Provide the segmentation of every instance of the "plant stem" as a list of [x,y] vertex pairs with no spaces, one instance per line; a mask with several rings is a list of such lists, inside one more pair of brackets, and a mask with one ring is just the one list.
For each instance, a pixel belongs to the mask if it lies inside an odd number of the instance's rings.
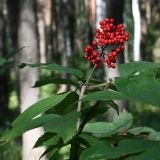
[[108,87],[110,85],[106,82],[104,83],[103,83],[96,85],[92,86],[88,86],[89,89],[99,88],[100,87],[105,87],[103,86]]
[[[82,83],[82,86],[80,92],[78,104],[77,108],[77,112],[81,112],[82,103],[82,99],[84,95],[86,88],[93,73],[96,67],[96,65],[94,65],[94,66],[86,81],[83,85]],[[79,128],[81,119],[79,118],[77,122],[77,131]]]
[[75,139],[73,139],[71,143],[70,157],[69,160],[78,160],[78,154],[79,156],[78,151],[78,147],[79,147],[77,143],[77,140]]

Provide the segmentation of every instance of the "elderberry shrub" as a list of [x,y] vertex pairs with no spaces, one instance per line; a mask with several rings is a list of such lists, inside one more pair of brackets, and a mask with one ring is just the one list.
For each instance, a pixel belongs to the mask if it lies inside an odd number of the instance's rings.
[[125,50],[124,42],[127,41],[128,41],[128,37],[129,35],[125,30],[122,24],[115,25],[115,20],[112,18],[107,18],[103,21],[99,22],[100,26],[100,28],[96,29],[96,33],[95,38],[98,38],[92,42],[92,45],[88,45],[83,51],[87,53],[84,56],[85,58],[91,62],[91,63],[96,65],[96,68],[100,68],[103,61],[107,64],[109,68],[115,68],[116,58],[116,56],[120,54],[121,52]]

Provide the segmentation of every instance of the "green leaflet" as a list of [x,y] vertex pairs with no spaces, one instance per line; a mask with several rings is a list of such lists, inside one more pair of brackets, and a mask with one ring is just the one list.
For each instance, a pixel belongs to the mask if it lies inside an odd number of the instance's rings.
[[88,101],[92,100],[90,101],[106,100],[108,101],[109,100],[121,100],[126,98],[127,97],[122,94],[122,93],[110,90],[105,90],[107,91],[98,91],[93,93],[87,94],[88,95],[84,96],[83,101]]
[[[157,149],[157,146],[159,149],[159,143],[155,141],[152,141],[140,139],[125,139],[120,141],[117,147],[114,147],[107,143],[97,143],[96,145],[86,149],[83,151],[80,157],[80,160],[101,160],[116,159],[127,154],[128,155],[133,154],[137,154],[142,155],[142,154],[146,155],[145,157],[147,157],[147,153],[150,152],[151,152],[153,157],[153,153],[155,153],[154,149],[158,150]],[[147,158],[145,159],[135,159],[133,158],[133,160],[134,160],[151,160]],[[132,160],[132,157],[131,159],[129,159],[127,160]],[[155,160],[160,160],[158,159],[157,159]]]
[[133,62],[122,64],[121,64],[118,66],[121,77],[125,77],[125,78],[129,76],[132,76],[136,73],[143,70],[155,68],[160,68],[160,64],[151,62],[143,61],[136,61],[138,62]]
[[123,130],[124,131],[128,130],[132,125],[133,122],[133,118],[131,114],[126,112],[124,112],[120,113],[121,114],[115,116],[113,121],[112,123],[106,122],[99,122],[87,123],[84,128],[83,131],[85,133],[89,133],[95,136],[96,137],[101,138],[108,137]]
[[27,66],[30,67],[35,68],[33,67],[38,67],[46,69],[52,71],[56,71],[68,73],[73,75],[79,78],[82,78],[83,76],[83,72],[79,70],[74,68],[66,67],[53,63],[43,63],[45,64],[41,63],[31,64],[22,63],[19,67],[19,68],[23,68]]

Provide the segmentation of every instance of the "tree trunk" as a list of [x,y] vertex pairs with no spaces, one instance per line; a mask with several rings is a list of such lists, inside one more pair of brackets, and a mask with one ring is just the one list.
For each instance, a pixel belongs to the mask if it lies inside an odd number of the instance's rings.
[[57,10],[58,6],[57,8],[58,5],[57,0],[52,0],[52,10],[51,23],[51,27],[52,43],[52,56],[53,60],[55,58],[57,58],[58,54],[58,49],[59,45],[58,40],[58,31],[59,33],[58,24],[58,8]]
[[[71,40],[71,35],[69,27],[70,23],[69,25],[69,13],[70,5],[71,5],[69,1],[70,0],[63,0],[61,1],[61,5],[62,15],[63,19],[61,23],[61,26],[63,30],[64,46],[64,52],[62,54],[62,64],[63,66],[67,66],[71,65],[71,57],[72,53]],[[60,84],[60,89],[58,90],[58,94],[59,93],[63,92],[67,90],[67,86],[62,84],[61,86]],[[63,73],[62,76],[62,78],[67,78],[67,74],[65,73]]]
[[71,57],[72,51],[71,44],[71,40],[70,35],[71,35],[69,27],[69,21],[68,10],[70,6],[69,5],[69,1],[67,0],[62,0],[63,16],[63,25],[64,37],[65,47],[66,59],[67,57],[66,65],[68,65],[67,62]]
[[46,51],[47,59],[50,59],[48,60],[52,59],[52,40],[51,25],[51,15],[53,10],[52,7],[52,0],[45,0],[46,4],[45,15],[45,23],[46,37]]
[[139,4],[139,0],[132,0],[132,10],[134,22],[134,42],[133,57],[134,61],[139,61],[141,59],[140,52],[141,36],[141,20],[140,13]]
[[46,1],[42,0],[37,0],[37,20],[38,30],[39,46],[40,62],[42,63],[46,63],[46,50],[45,35],[45,15]]
[[[106,14],[107,16],[105,17],[111,17],[115,19],[115,23],[118,24],[123,23],[123,16],[124,4],[124,0],[107,0],[106,9]],[[108,81],[111,77],[111,79],[115,79],[114,78],[119,76],[119,72],[117,67],[114,69],[106,67],[108,68],[106,68],[107,72],[107,79]],[[113,108],[109,109],[108,117],[109,121],[112,121],[114,116],[116,112]],[[115,101],[116,103],[119,107],[119,111],[122,111],[124,107],[124,103],[126,102],[123,101]],[[117,61],[118,61],[117,64],[119,63],[123,63],[124,61],[124,53],[121,53],[118,58]]]
[[[6,119],[6,115],[8,112],[8,102],[9,98],[8,87],[8,70],[3,70],[5,71],[0,71],[0,125],[4,126]],[[6,53],[6,49],[5,45],[6,47],[5,41],[6,43],[6,34],[5,34],[6,32],[5,27],[6,27],[4,15],[3,11],[4,11],[3,7],[5,2],[2,0],[0,0],[0,56],[4,56],[8,53]]]
[[146,14],[147,24],[149,25],[151,22],[151,0],[146,0]]
[[[20,64],[21,63],[23,62],[28,63],[34,63],[38,61],[38,55],[37,36],[35,14],[34,2],[31,0],[22,0],[24,1],[20,1],[19,5],[20,13],[19,18],[18,39],[18,44],[19,48],[23,47],[24,46],[28,46],[27,48],[23,49],[17,58]],[[22,112],[27,109],[30,105],[38,101],[39,97],[39,89],[31,88],[35,82],[38,78],[39,74],[38,69],[31,69],[25,68],[27,69],[20,70],[19,73],[19,84],[20,98],[19,96],[20,102],[20,106],[21,112]],[[23,135],[23,160],[38,160],[40,156],[43,152],[45,148],[32,149],[34,144],[39,137],[41,136],[43,131],[42,128],[38,128],[27,132]]]
[[99,28],[99,22],[105,19],[106,15],[106,1],[104,0],[96,0],[96,28]]

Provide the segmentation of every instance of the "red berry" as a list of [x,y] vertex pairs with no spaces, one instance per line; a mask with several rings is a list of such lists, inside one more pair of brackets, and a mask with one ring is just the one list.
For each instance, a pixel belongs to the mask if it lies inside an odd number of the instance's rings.
[[93,58],[94,57],[97,56],[97,52],[93,50],[92,53]]
[[126,31],[125,36],[127,36],[128,38],[129,35]]
[[95,59],[92,59],[91,62],[94,63],[96,62]]
[[115,68],[115,64],[113,62],[111,65],[111,68]]
[[102,67],[101,64],[96,64],[96,68],[101,68]]
[[99,22],[100,25],[104,25],[104,22],[102,21]]
[[114,23],[115,20],[112,18],[110,20],[111,23]]
[[110,60],[112,56],[111,52],[109,55],[108,53],[108,57]]
[[95,42],[94,40],[92,43],[92,46],[96,46],[97,44],[96,40]]
[[112,53],[113,56],[116,56],[117,54],[114,50]]
[[124,43],[124,40],[122,39],[121,38],[119,42],[121,43]]
[[87,46],[87,50],[90,51],[93,49],[92,46]]
[[96,61],[100,62],[101,61],[101,57],[97,56],[99,57],[96,57]]
[[110,31],[110,27],[106,27],[106,31]]
[[125,41],[128,41],[129,40],[127,36],[125,39]]
[[101,51],[100,50],[99,55],[102,55],[103,53],[103,51]]
[[121,46],[121,49],[124,50],[125,50],[125,46]]
[[120,48],[117,48],[116,51],[118,54],[120,52]]
[[95,32],[100,33],[100,30],[98,29],[95,30],[97,31]]
[[105,44],[108,44],[108,40],[105,40]]
[[105,21],[107,24],[109,22],[109,18],[106,18]]
[[118,27],[121,28],[124,26],[121,24],[119,24]]
[[112,29],[113,25],[111,22],[109,25]]
[[107,58],[106,57],[104,61],[109,65],[111,64],[110,60]]

